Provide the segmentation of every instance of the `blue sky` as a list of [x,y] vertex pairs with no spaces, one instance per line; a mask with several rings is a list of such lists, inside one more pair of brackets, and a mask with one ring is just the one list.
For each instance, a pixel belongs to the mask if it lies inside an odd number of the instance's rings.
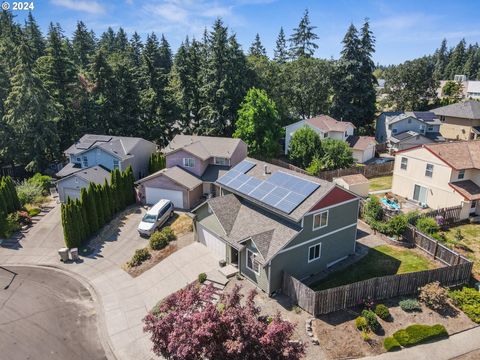
[[[271,56],[280,27],[289,35],[300,19],[305,8],[309,8],[312,25],[317,26],[316,32],[319,37],[316,56],[325,58],[338,57],[341,49],[341,41],[350,22],[360,27],[364,18],[369,17],[377,41],[374,61],[383,64],[394,64],[433,52],[446,37],[451,47],[463,37],[469,42],[480,42],[480,0],[458,0],[454,1],[438,0],[321,0],[314,1],[294,0],[104,0],[34,0],[35,9],[33,13],[44,32],[50,22],[59,22],[69,37],[78,19],[82,20],[98,34],[110,26],[116,29],[121,26],[130,34],[135,30],[144,37],[148,32],[164,33],[174,50],[186,35],[200,37],[205,26],[209,27],[217,17],[221,17],[238,38],[244,49],[248,49],[257,31]],[[23,21],[26,12],[16,11],[17,21]]]

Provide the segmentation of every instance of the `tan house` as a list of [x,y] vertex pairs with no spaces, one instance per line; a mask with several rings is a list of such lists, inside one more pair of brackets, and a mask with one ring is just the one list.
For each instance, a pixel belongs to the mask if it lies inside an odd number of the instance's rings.
[[398,195],[435,209],[462,205],[461,218],[465,219],[476,214],[480,214],[480,141],[469,141],[467,142],[452,142],[440,144],[428,144],[398,152],[395,159],[392,188],[392,192]]
[[141,202],[149,205],[154,204],[161,199],[171,200],[176,208],[183,209],[191,209],[209,197],[218,194],[218,187],[213,183],[231,168],[243,160],[247,155],[247,146],[242,140],[229,138],[191,135],[176,135],[163,151],[166,157],[166,168],[150,175],[136,182],[137,192]]
[[480,101],[470,100],[468,101],[461,102],[431,110],[439,117],[441,122],[440,131],[441,135],[446,139],[463,140],[474,140],[480,138]]

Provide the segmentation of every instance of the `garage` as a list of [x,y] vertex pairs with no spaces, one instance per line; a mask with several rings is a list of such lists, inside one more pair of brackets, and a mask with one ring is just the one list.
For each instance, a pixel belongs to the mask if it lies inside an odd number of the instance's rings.
[[213,234],[207,230],[201,225],[197,224],[198,239],[200,243],[208,247],[216,258],[220,259],[226,259],[226,243],[219,239]]
[[149,187],[145,187],[145,200],[148,205],[152,205],[156,203],[162,199],[166,199],[172,201],[172,202],[176,208],[184,208],[183,196],[183,192],[178,190],[171,190]]
[[67,199],[69,198],[73,200],[80,198],[80,189],[66,188],[64,188],[64,198]]

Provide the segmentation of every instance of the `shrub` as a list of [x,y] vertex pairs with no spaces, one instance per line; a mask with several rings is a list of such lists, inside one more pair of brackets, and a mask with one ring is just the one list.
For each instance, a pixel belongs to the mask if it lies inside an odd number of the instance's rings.
[[417,311],[421,311],[421,306],[419,302],[415,299],[407,299],[399,301],[399,304],[402,310],[406,311],[407,312]]
[[437,282],[433,282],[426,285],[420,288],[419,300],[424,303],[430,308],[434,310],[440,310],[444,308],[448,305],[448,293],[446,289],[440,286],[440,284],[437,280]]
[[370,225],[370,221],[381,220],[383,215],[383,209],[378,198],[372,195],[370,195],[367,200],[364,207],[364,215],[366,219],[366,220]]
[[370,310],[363,310],[361,314],[361,316],[365,318],[367,322],[368,328],[373,331],[375,331],[380,328],[380,325],[374,312]]
[[391,315],[389,311],[388,307],[383,304],[378,304],[375,308],[375,313],[380,319],[385,320],[389,319]]
[[461,241],[465,238],[464,237],[460,229],[461,228],[457,228],[455,231],[454,237],[456,241],[460,242]]
[[362,316],[358,316],[355,320],[355,327],[359,330],[363,331],[364,330],[368,330],[368,324],[366,318]]
[[303,311],[302,310],[298,305],[296,305],[292,307],[292,311],[296,314],[298,315],[299,314]]
[[427,217],[423,217],[423,218],[418,219],[416,225],[417,229],[423,233],[430,235],[434,234],[438,232],[440,228],[435,219]]
[[30,178],[26,181],[30,184],[41,187],[43,192],[43,195],[48,195],[49,189],[52,183],[52,179],[50,176],[39,174],[41,173],[37,173],[32,177]]
[[160,250],[164,248],[168,245],[168,241],[167,238],[163,232],[155,231],[150,237],[149,241],[149,245],[152,250]]
[[18,222],[22,225],[28,225],[32,224],[32,220],[28,212],[26,211],[18,211],[17,214]]
[[368,296],[367,298],[363,299],[363,303],[364,309],[371,310],[374,306],[374,300],[370,297]]
[[176,236],[172,229],[168,226],[167,226],[162,229],[162,233],[163,233],[168,242],[172,241],[176,239]]
[[34,208],[36,207],[30,209],[29,208],[28,213],[30,217],[36,216],[41,213],[41,210],[38,208]]
[[421,213],[417,210],[409,212],[408,213],[404,215],[406,216],[408,223],[415,225],[417,221],[421,214],[419,214]]
[[27,179],[21,183],[22,184],[17,185],[16,189],[20,202],[22,206],[29,203],[38,203],[42,201],[43,197],[43,189],[41,185],[34,183],[30,183]]
[[397,215],[393,217],[388,221],[387,233],[392,236],[399,237],[405,232],[408,226],[408,221],[405,215]]
[[202,284],[203,283],[207,280],[207,275],[204,273],[200,273],[198,276],[198,282]]
[[361,333],[363,341],[367,342],[371,340],[371,338],[368,332],[364,330]]
[[454,304],[460,308],[471,320],[477,323],[480,323],[480,292],[475,289],[465,287],[461,290],[456,290],[449,293],[450,298],[453,300]]
[[399,343],[395,338],[391,337],[386,337],[384,340],[384,347],[386,350],[387,351],[393,351],[400,350],[401,347]]
[[14,213],[10,214],[6,217],[0,216],[0,237],[7,238],[8,238],[13,235],[16,231],[20,230],[21,227],[19,223],[18,215],[17,213]]
[[448,336],[448,333],[443,325],[437,324],[432,326],[426,325],[416,325],[418,324],[409,326],[405,329],[399,330],[392,335],[397,341],[401,345],[405,347],[414,345],[422,343],[426,341],[434,339]]
[[151,256],[147,248],[143,248],[141,249],[137,249],[129,263],[129,266],[134,267],[141,265],[144,261],[148,260]]
[[436,233],[429,235],[434,239],[441,242],[445,242],[446,240],[446,238],[444,234],[439,233]]

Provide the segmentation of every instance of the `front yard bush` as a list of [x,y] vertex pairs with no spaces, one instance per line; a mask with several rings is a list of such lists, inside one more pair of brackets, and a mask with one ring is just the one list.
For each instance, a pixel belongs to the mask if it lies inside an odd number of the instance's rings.
[[148,260],[151,256],[147,248],[143,248],[141,249],[137,249],[129,263],[129,266],[134,267],[141,265],[144,261]]
[[375,313],[380,319],[385,320],[389,319],[391,316],[388,307],[383,304],[377,304],[375,308]]
[[422,309],[420,303],[415,299],[406,299],[400,301],[399,304],[402,310],[407,311],[405,312],[421,311]]
[[448,306],[448,293],[446,289],[442,287],[438,281],[427,284],[420,288],[419,300],[425,304],[425,305],[434,310],[441,310]]
[[164,248],[168,245],[168,241],[167,238],[164,233],[159,231],[155,231],[150,237],[149,241],[149,245],[152,250],[160,250]]
[[16,190],[21,204],[23,206],[26,204],[36,204],[42,202],[43,198],[43,191],[42,185],[34,182],[29,182],[28,180],[24,180],[23,182],[16,186]]
[[399,343],[395,338],[391,337],[386,337],[384,340],[384,347],[386,350],[387,351],[394,351],[402,349]]
[[456,290],[449,293],[450,298],[453,300],[454,304],[460,308],[471,320],[477,323],[480,323],[480,292],[475,289],[465,287],[461,290]]
[[361,314],[361,316],[365,318],[367,322],[368,328],[374,332],[380,328],[380,324],[379,323],[376,315],[373,311],[369,310],[363,310]]
[[367,330],[368,330],[368,324],[366,318],[362,316],[360,316],[355,319],[355,325],[357,329],[362,331]]
[[43,191],[43,195],[48,195],[50,186],[52,185],[52,179],[51,177],[46,175],[42,175],[41,173],[35,173],[33,177],[29,178],[27,181],[28,183],[33,184],[42,188]]
[[170,242],[174,240],[176,240],[176,236],[172,229],[168,226],[167,226],[162,229],[162,231],[163,233],[168,242]]
[[417,220],[416,225],[417,229],[421,232],[428,235],[432,235],[437,233],[441,229],[440,228],[435,219],[428,217],[424,217]]
[[422,343],[429,340],[436,339],[448,336],[448,333],[443,325],[437,324],[432,326],[426,325],[420,325],[417,324],[406,327],[408,328],[399,330],[393,334],[393,338],[401,345],[405,347],[412,346]]
[[1,216],[0,217],[0,238],[8,238],[13,235],[16,231],[20,230],[21,226],[20,227],[19,219],[17,213],[12,213],[5,217]]
[[198,282],[202,284],[207,280],[207,276],[206,273],[200,273],[198,276]]

